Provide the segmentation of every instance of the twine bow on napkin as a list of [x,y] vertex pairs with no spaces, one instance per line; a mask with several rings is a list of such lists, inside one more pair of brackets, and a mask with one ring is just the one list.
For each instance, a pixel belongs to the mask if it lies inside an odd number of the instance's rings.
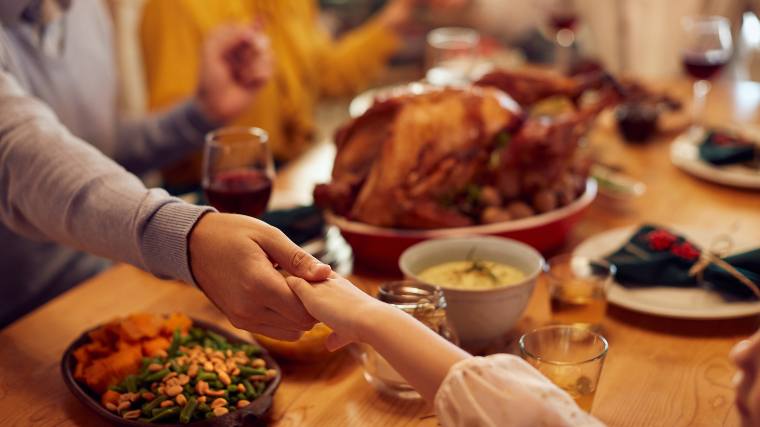
[[[760,288],[751,280],[731,265],[722,259],[721,256],[727,255],[733,245],[732,240],[729,236],[721,236],[713,242],[710,250],[703,250],[698,261],[694,263],[688,272],[689,275],[697,278],[698,282],[704,281],[704,272],[712,263],[720,268],[744,285],[760,300]],[[726,245],[722,250],[718,249],[720,244]]]

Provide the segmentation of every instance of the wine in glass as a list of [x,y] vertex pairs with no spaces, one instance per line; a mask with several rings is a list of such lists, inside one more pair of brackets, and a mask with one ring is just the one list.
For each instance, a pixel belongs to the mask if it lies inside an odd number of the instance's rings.
[[268,143],[268,135],[264,130],[257,128],[229,127],[209,133],[206,138],[203,163],[203,187],[209,203],[221,212],[242,214],[254,217],[262,215],[266,210],[272,190],[274,171],[272,156]]
[[707,95],[711,87],[710,82],[731,59],[733,45],[730,22],[727,18],[719,16],[695,16],[683,18],[683,37],[682,60],[685,71],[695,79],[693,86],[693,130],[699,130],[702,123],[702,115]]

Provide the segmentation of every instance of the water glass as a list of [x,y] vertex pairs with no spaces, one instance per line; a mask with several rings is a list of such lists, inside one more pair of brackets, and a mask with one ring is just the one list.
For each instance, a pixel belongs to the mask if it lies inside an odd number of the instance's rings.
[[608,349],[607,340],[602,336],[586,328],[569,325],[554,325],[539,328],[525,334],[519,340],[519,347],[523,358],[559,387],[570,394],[578,405],[587,412],[591,410],[594,397]]
[[615,273],[615,266],[602,259],[593,259],[567,254],[552,257],[545,266],[545,278],[547,282],[550,296],[553,323],[574,325],[587,328],[598,329],[606,313],[607,301],[607,292]]
[[442,27],[430,31],[427,36],[427,52],[426,56],[427,70],[426,79],[431,84],[440,86],[466,84],[471,81],[471,74],[476,64],[480,39],[479,33],[475,29],[459,27]]

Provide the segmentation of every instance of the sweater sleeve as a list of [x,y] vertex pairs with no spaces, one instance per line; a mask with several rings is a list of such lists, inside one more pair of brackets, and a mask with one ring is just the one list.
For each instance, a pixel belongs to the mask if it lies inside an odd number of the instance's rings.
[[139,174],[165,166],[183,158],[186,154],[202,147],[205,134],[216,128],[217,124],[206,118],[194,101],[188,100],[178,104],[168,111],[153,114],[144,118],[120,121],[117,131],[117,149],[114,155],[114,160],[131,172]]
[[197,220],[212,208],[188,205],[158,189],[149,190],[136,178],[91,146],[72,135],[57,119],[53,112],[41,102],[27,95],[9,74],[0,71],[0,199],[0,221],[13,231],[30,238],[50,240],[112,259],[130,263],[158,275],[193,282],[188,259],[187,238]]
[[581,410],[575,403],[572,397],[552,383],[529,364],[517,356],[504,354],[499,354],[486,357],[474,357],[463,360],[452,367],[437,393],[434,401],[435,411],[442,427],[470,426],[495,427],[505,426],[514,427],[543,426],[566,427],[600,427],[604,425],[595,418]]
[[396,51],[400,45],[400,41],[397,35],[385,27],[376,20],[371,20],[334,41],[326,31],[317,25],[314,36],[317,41],[318,49],[318,69],[320,70],[319,81],[321,92],[330,96],[350,95],[362,89],[372,81],[383,69],[390,58]]

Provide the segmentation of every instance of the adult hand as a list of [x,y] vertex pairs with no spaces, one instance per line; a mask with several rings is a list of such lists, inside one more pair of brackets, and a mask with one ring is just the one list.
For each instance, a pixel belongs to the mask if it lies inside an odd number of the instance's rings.
[[192,272],[199,286],[213,303],[225,313],[234,326],[278,339],[297,340],[302,332],[310,329],[316,322],[287,285],[285,279],[275,268],[275,263],[291,274],[312,281],[324,280],[331,275],[331,267],[320,262],[292,242],[279,230],[261,221],[242,215],[210,213],[203,216],[195,226],[189,238],[189,247]]
[[413,13],[414,9],[417,5],[425,6],[437,10],[459,9],[469,4],[472,0],[390,0],[380,13],[379,18],[380,22],[389,27],[395,29],[402,27],[407,24]]
[[328,325],[333,331],[326,341],[327,350],[333,351],[353,342],[362,342],[365,335],[373,325],[381,325],[382,314],[383,310],[396,309],[378,301],[359,289],[346,279],[333,273],[330,278],[325,281],[312,284],[298,277],[292,276],[287,278],[287,283],[313,317]]
[[257,92],[271,77],[273,68],[273,59],[268,37],[262,33],[258,24],[252,25],[226,25],[215,30],[207,38],[203,48],[199,81],[196,97],[202,110],[208,118],[221,124],[226,123],[240,115],[252,102]]

